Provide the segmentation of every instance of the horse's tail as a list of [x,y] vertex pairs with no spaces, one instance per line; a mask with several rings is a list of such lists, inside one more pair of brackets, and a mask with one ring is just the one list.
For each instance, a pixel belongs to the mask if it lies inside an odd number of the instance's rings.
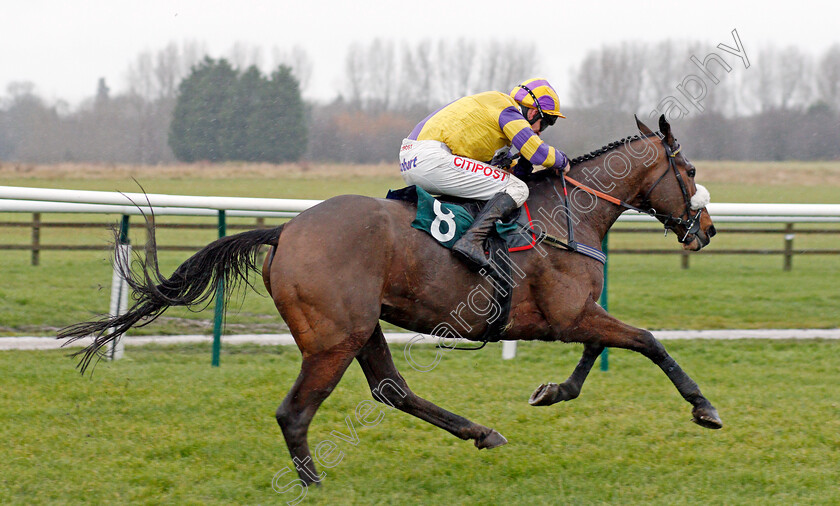
[[[98,319],[71,325],[59,331],[58,338],[68,338],[67,343],[89,336],[95,337],[93,343],[72,356],[81,356],[78,367],[83,374],[95,356],[101,358],[100,349],[117,338],[141,320],[140,327],[149,324],[162,314],[169,306],[185,306],[192,308],[204,309],[212,303],[216,296],[216,285],[223,279],[226,294],[231,294],[242,281],[253,288],[248,275],[259,268],[257,256],[261,245],[275,246],[283,229],[283,225],[272,229],[257,229],[221,238],[203,248],[179,266],[169,278],[164,277],[158,269],[155,239],[153,231],[149,235],[145,258],[135,257],[135,264],[139,264],[138,272],[132,272],[130,259],[115,254],[115,267],[133,290],[135,302],[127,312],[118,316],[104,315]],[[227,305],[227,297],[221,302]]]

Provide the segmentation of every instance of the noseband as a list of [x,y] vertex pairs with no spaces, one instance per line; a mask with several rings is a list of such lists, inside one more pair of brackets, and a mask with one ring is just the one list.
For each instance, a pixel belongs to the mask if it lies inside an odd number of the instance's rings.
[[[703,208],[698,209],[696,214],[692,215],[691,198],[688,194],[688,191],[685,182],[676,166],[675,157],[681,151],[681,147],[678,143],[673,151],[663,138],[662,143],[669,165],[669,169],[664,172],[644,195],[642,202],[647,204],[648,209],[647,213],[657,218],[664,218],[662,222],[666,230],[666,236],[668,230],[675,230],[676,226],[683,225],[686,229],[686,233],[678,242],[685,243],[688,236],[696,234],[700,228],[700,218]],[[677,180],[684,198],[685,208],[685,215],[689,218],[675,217],[670,214],[665,215],[657,212],[650,202],[649,197],[658,184],[662,181],[669,171],[673,172]]]
[[[667,234],[668,230],[674,230],[681,225],[686,228],[686,234],[678,241],[685,244],[688,237],[700,231],[700,219],[703,208],[697,210],[696,214],[692,215],[691,198],[688,194],[688,190],[684,180],[676,166],[675,157],[682,150],[678,144],[673,150],[663,139],[662,144],[670,167],[662,174],[645,194],[642,200],[644,209],[635,206],[587,186],[567,176],[563,176],[569,183],[591,194],[615,204],[656,218],[662,222]],[[671,214],[665,214],[657,212],[650,202],[649,198],[654,189],[664,178],[672,170],[679,184],[685,203],[685,215],[687,219],[681,216],[676,217]],[[565,202],[568,208],[568,197]]]

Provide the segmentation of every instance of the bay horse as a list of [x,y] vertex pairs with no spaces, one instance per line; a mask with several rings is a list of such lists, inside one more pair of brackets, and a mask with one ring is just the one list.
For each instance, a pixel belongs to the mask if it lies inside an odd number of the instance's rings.
[[[425,233],[410,227],[416,208],[401,201],[346,195],[328,199],[277,228],[248,231],[216,240],[182,263],[168,279],[157,270],[153,233],[139,273],[124,263],[118,266],[135,291],[135,303],[125,315],[76,324],[59,331],[59,338],[78,339],[92,334],[96,340],[80,353],[82,373],[102,347],[136,323],[147,324],[172,305],[194,306],[212,301],[220,279],[230,286],[257,270],[260,245],[272,246],[262,265],[262,279],[302,354],[300,374],[275,414],[301,479],[306,484],[319,481],[307,440],[308,425],[354,358],[362,368],[375,399],[424,420],[474,444],[479,449],[499,447],[507,442],[501,434],[443,409],[413,393],[396,368],[380,327],[379,319],[419,333],[431,333],[443,323],[467,340],[479,340],[490,322],[479,313],[461,310],[471,288],[480,286],[492,293],[491,279],[473,271]],[[539,227],[548,234],[569,237],[568,223],[572,223],[576,242],[598,246],[618,216],[628,208],[649,212],[675,233],[685,249],[700,250],[716,232],[694,179],[695,170],[678,145],[664,116],[659,119],[660,133],[655,133],[636,118],[640,133],[574,160],[568,177],[577,183],[566,198],[556,189],[561,180],[553,171],[543,170],[528,178],[529,208]],[[716,410],[651,332],[621,322],[597,305],[603,284],[603,265],[592,258],[571,251],[538,247],[511,255],[515,270],[525,275],[513,289],[509,322],[499,339],[576,342],[584,344],[583,355],[568,380],[540,385],[528,400],[532,406],[545,406],[577,398],[594,362],[606,346],[639,351],[662,369],[685,400],[692,404],[693,422],[710,429],[723,426]],[[574,204],[575,212],[561,220],[566,202]]]

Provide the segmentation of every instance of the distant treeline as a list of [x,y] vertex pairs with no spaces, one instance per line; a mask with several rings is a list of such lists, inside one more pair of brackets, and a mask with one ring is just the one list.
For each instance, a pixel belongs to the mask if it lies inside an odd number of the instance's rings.
[[[523,79],[540,75],[541,61],[534,46],[514,42],[426,41],[411,45],[378,40],[348,48],[341,96],[328,103],[305,103],[301,114],[278,120],[275,132],[271,117],[257,113],[300,99],[300,90],[308,87],[312,65],[304,50],[273,51],[273,66],[263,66],[260,50],[237,45],[224,60],[205,60],[207,53],[200,44],[169,45],[161,51],[141,53],[129,68],[129,90],[114,95],[102,78],[95,95],[74,109],[62,102],[48,104],[29,83],[11,83],[0,101],[0,162],[53,163],[61,162],[168,163],[176,161],[170,136],[177,104],[186,100],[183,83],[209,61],[227,65],[241,82],[251,82],[252,95],[240,89],[234,106],[225,108],[225,121],[248,131],[224,137],[226,158],[255,159],[235,141],[255,143],[253,137],[263,135],[278,144],[296,132],[294,156],[275,156],[275,160],[305,160],[365,163],[396,162],[401,139],[429,112],[460,96],[490,89],[507,91]],[[625,43],[592,51],[569,75],[571,100],[561,108],[568,117],[546,133],[545,140],[574,156],[634,133],[633,113],[654,127],[652,116],[666,111],[689,156],[694,159],[767,160],[809,160],[840,159],[840,44],[819,55],[806,54],[796,48],[751,47],[748,40],[725,41],[726,47],[740,49],[740,56],[709,43],[668,41],[655,44]],[[177,151],[182,159],[214,159],[186,151]],[[248,118],[236,116],[239,110],[250,110]],[[256,69],[268,67],[267,78]],[[182,134],[193,127],[181,125]]]

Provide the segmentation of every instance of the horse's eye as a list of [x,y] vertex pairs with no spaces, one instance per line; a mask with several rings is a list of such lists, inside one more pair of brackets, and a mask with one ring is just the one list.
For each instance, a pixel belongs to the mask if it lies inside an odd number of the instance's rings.
[[694,178],[696,174],[696,169],[692,168],[688,169],[687,173],[690,178]]

